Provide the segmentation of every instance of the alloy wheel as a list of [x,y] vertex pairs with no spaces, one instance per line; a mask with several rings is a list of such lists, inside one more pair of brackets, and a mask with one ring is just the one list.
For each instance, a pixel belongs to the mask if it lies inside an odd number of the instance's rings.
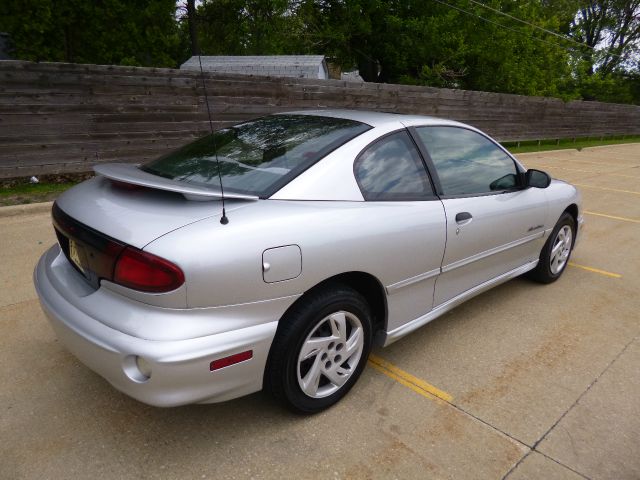
[[357,368],[364,348],[364,331],[360,319],[352,313],[345,311],[337,311],[325,317],[316,324],[303,343],[298,356],[297,369],[297,380],[302,391],[311,398],[321,398],[329,396],[339,390],[347,381]]
[[572,245],[572,228],[568,225],[564,225],[558,232],[554,241],[550,256],[550,270],[555,275],[559,274],[565,266],[570,254]]

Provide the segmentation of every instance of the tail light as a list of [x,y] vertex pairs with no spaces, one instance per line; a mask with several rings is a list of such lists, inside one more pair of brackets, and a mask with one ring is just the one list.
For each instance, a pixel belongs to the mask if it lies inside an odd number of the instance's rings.
[[113,280],[116,283],[129,288],[150,293],[162,293],[177,289],[184,283],[184,275],[181,269],[172,263],[158,256],[128,246],[120,253],[115,266]]
[[112,185],[117,188],[123,190],[135,191],[136,190],[146,190],[147,188],[143,186],[129,183],[112,179],[111,182]]

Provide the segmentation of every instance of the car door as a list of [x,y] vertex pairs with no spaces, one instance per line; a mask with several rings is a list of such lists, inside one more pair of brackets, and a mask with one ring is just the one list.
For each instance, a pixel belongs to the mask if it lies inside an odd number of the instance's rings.
[[443,203],[447,219],[447,238],[441,273],[435,286],[434,306],[439,305],[480,285],[536,261],[543,246],[547,203],[544,189],[522,188],[522,169],[502,148],[487,137],[473,130],[455,126],[416,127],[413,131],[424,147],[436,188]]
[[[355,178],[366,202],[368,214],[376,218],[378,237],[361,246],[370,252],[372,263],[385,265],[379,276],[387,292],[388,323],[387,328],[390,332],[428,312],[432,309],[435,280],[439,273],[445,244],[446,220],[442,203],[435,194],[423,160],[415,143],[405,128],[385,136],[366,147],[356,158],[353,169]],[[375,248],[376,243],[382,245],[381,249]]]

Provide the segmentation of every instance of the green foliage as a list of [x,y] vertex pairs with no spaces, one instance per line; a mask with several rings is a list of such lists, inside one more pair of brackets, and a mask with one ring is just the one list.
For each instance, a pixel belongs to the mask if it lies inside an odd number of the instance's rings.
[[193,38],[205,55],[322,54],[344,71],[357,69],[366,81],[410,84],[485,91],[640,104],[640,0],[525,0],[517,2],[504,0],[202,0],[193,15],[194,34],[190,35],[185,0],[116,0],[88,1],[84,0],[5,0],[0,5],[0,30],[9,32],[16,46],[16,56],[22,59],[130,65],[177,66],[191,55]]
[[286,0],[205,0],[198,8],[197,24],[202,53],[210,55],[268,55],[297,53],[296,48],[301,44],[296,34],[297,19],[290,14],[290,1]]
[[174,16],[175,0],[105,0],[97,1],[75,0],[3,0],[0,9],[0,30],[10,33],[15,49],[15,56],[20,59],[105,64],[155,66],[176,66],[180,45],[179,28]]

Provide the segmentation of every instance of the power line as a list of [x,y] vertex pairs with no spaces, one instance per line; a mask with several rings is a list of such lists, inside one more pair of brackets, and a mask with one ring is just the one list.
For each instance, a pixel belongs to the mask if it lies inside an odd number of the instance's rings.
[[[527,32],[520,30],[515,29],[495,21],[491,20],[479,15],[456,6],[448,3],[442,0],[434,0],[436,2],[458,11],[465,14],[475,17],[487,23],[492,24],[499,27],[521,35],[528,35]],[[565,50],[569,50],[568,48],[555,42],[551,42],[534,36],[535,37],[530,37],[539,42],[554,46]],[[585,47],[593,48],[579,42],[574,42],[581,46]],[[561,38],[566,39],[565,37],[560,36]]]
[[[576,44],[579,46],[591,49],[595,52],[599,52],[598,51],[595,46],[592,46],[578,41],[571,38],[544,28],[537,25],[504,12],[484,4],[478,1],[474,0],[469,0],[469,1],[482,7],[490,10],[519,22],[530,26],[534,28],[555,36],[563,40],[571,42]],[[619,54],[612,53],[610,47],[606,53],[606,54],[615,57],[624,58],[624,56]]]
[[472,3],[487,9],[516,21],[534,28],[549,34],[557,37],[563,40],[571,42],[583,47],[586,47],[595,50],[595,47],[579,42],[571,38],[550,30],[544,28],[532,23],[514,16],[508,13],[499,10],[490,6],[484,4],[476,0],[468,0]]

